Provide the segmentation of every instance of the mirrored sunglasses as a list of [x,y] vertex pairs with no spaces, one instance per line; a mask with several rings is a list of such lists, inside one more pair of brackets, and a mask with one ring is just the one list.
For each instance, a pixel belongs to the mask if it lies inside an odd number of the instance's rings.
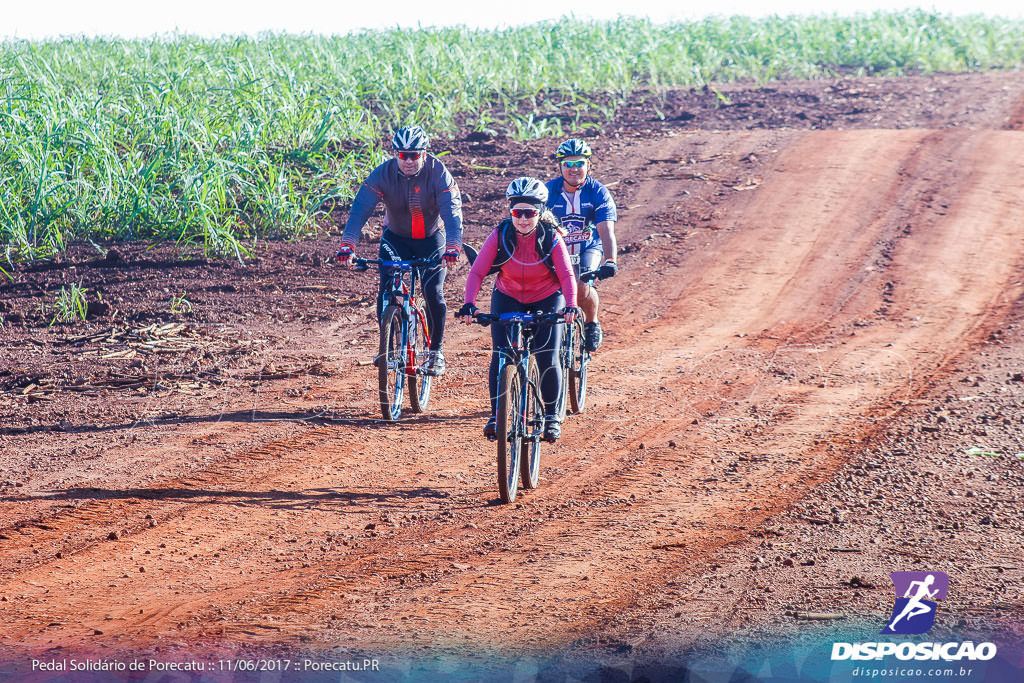
[[509,210],[513,218],[525,218],[529,219],[538,216],[540,212],[538,209],[528,208],[524,209],[520,208],[514,208]]
[[567,168],[581,168],[586,164],[586,160],[567,160],[562,162],[563,166]]
[[398,151],[397,154],[399,159],[404,160],[410,160],[414,161],[420,159],[421,156],[423,156],[424,152],[418,151]]

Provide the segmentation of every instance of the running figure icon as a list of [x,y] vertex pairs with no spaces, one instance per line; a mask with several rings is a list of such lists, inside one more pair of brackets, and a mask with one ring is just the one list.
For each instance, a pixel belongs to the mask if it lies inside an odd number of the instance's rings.
[[918,634],[926,632],[933,625],[937,606],[936,600],[944,600],[948,587],[948,576],[941,572],[895,572],[891,574],[896,591],[897,597],[889,623],[881,633],[896,634]]
[[[895,625],[902,619],[906,618],[908,621],[914,617],[931,612],[935,607],[923,603],[921,599],[925,597],[932,598],[938,593],[938,590],[929,590],[929,586],[933,584],[935,579],[934,575],[929,574],[925,580],[911,582],[908,592],[904,597],[909,598],[909,601],[901,612],[888,626],[889,630],[895,631]],[[914,590],[916,585],[917,591],[914,596],[909,593]]]

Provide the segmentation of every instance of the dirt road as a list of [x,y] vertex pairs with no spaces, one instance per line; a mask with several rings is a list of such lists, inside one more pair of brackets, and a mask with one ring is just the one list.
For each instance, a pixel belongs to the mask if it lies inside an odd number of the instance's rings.
[[[600,285],[608,339],[593,364],[587,413],[571,417],[557,446],[545,446],[540,488],[511,506],[497,505],[493,448],[479,437],[486,410],[484,371],[489,341],[480,329],[451,325],[447,344],[450,372],[435,389],[429,413],[388,426],[377,419],[373,375],[365,364],[375,343],[365,306],[340,319],[309,323],[288,349],[332,349],[337,370],[209,399],[166,419],[90,432],[100,452],[42,468],[3,490],[0,506],[0,591],[7,653],[41,654],[60,644],[67,651],[139,652],[186,645],[202,652],[267,647],[413,652],[440,647],[455,651],[544,652],[631,631],[630,613],[642,605],[695,614],[707,606],[685,601],[725,549],[745,541],[847,466],[863,444],[928,395],[927,389],[1003,324],[1024,292],[1024,133],[1011,130],[938,128],[716,131],[677,129],[612,142],[600,168],[623,206],[619,241],[629,245],[619,276]],[[13,452],[20,434],[8,434],[3,459],[32,471],[32,451]],[[274,418],[315,411],[317,419],[298,424]],[[1020,109],[1009,108],[1002,119],[1020,121]]]

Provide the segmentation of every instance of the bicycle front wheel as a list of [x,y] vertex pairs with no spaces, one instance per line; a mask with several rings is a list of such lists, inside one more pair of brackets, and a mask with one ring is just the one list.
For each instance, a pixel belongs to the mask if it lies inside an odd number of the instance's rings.
[[409,333],[408,346],[411,350],[411,371],[408,375],[410,402],[412,412],[417,413],[425,411],[430,397],[433,376],[422,373],[422,365],[425,361],[428,350],[429,336],[429,330],[424,314],[418,309],[414,308],[409,327]]
[[511,363],[504,366],[499,377],[498,389],[496,431],[497,435],[498,477],[499,495],[503,503],[510,503],[515,500],[518,488],[519,466],[522,446],[524,439],[525,426],[521,406],[524,381],[520,367]]
[[567,329],[566,341],[570,366],[563,379],[567,385],[567,391],[569,399],[569,406],[574,414],[582,413],[585,409],[587,393],[587,368],[589,361],[589,353],[585,347],[582,321],[578,319]]
[[521,447],[520,470],[523,489],[535,489],[539,481],[541,438],[544,425],[544,407],[540,393],[540,375],[538,366],[535,358],[531,356],[529,362],[528,376],[529,381],[523,388],[521,394],[521,411],[527,423],[526,431],[530,438],[524,439]]
[[387,308],[382,317],[379,350],[375,362],[378,368],[379,394],[380,405],[383,418],[388,421],[396,421],[400,416],[403,401],[406,375],[405,348],[402,331],[403,321],[401,308],[395,304]]

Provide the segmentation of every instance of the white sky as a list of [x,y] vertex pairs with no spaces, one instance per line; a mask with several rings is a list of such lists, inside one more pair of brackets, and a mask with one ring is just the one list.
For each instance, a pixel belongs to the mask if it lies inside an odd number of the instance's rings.
[[1019,18],[1024,17],[1024,0],[721,0],[681,3],[677,0],[648,1],[587,0],[582,3],[537,2],[518,0],[383,0],[372,2],[297,0],[169,0],[0,0],[0,37],[36,39],[66,35],[92,35],[138,37],[175,31],[206,36],[252,33],[269,30],[274,32],[340,34],[363,28],[463,25],[485,27],[516,25],[561,17],[571,12],[582,18],[613,19],[620,15],[646,16],[657,22],[696,18],[710,14],[755,16],[820,13],[850,15],[859,12],[913,8],[917,7],[952,14],[978,13]]

